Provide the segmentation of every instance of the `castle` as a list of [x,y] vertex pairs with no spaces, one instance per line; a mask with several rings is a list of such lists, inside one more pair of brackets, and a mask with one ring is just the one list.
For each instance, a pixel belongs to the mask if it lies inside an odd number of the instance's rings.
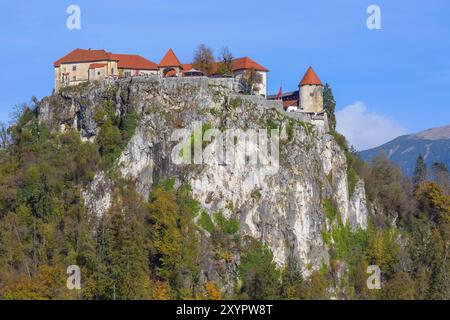
[[267,98],[270,100],[274,100],[279,99],[283,101],[283,107],[286,112],[293,112],[312,113],[318,115],[322,114],[324,112],[323,107],[323,85],[319,78],[311,66],[309,67],[299,84],[299,90],[291,92],[283,93],[279,92],[278,95],[272,95]]
[[[124,78],[138,76],[158,75],[162,77],[180,77],[203,76],[202,72],[193,68],[192,64],[182,64],[171,48],[170,48],[158,64],[157,64],[139,55],[129,54],[115,54],[104,50],[76,49],[58,60],[54,62],[54,69],[55,91],[64,86],[76,85],[83,82],[92,81],[108,78]],[[234,58],[231,62],[232,75],[235,80],[239,81],[246,70],[253,70],[260,76],[261,81],[255,93],[263,96],[267,96],[267,74],[269,70],[248,57]],[[211,77],[220,76],[218,63],[214,63],[212,67]]]
[[[171,48],[157,64],[139,55],[131,54],[115,54],[104,50],[76,49],[54,62],[54,86],[56,91],[65,86],[77,85],[84,82],[112,78],[116,79],[134,77],[156,76],[163,77],[195,77],[204,76],[203,72],[193,68],[192,64],[182,64]],[[254,93],[270,100],[281,100],[285,111],[312,115],[319,120],[324,115],[323,104],[323,85],[312,67],[309,67],[299,84],[299,90],[282,94],[281,89],[278,95],[267,96],[267,75],[269,70],[248,57],[236,58],[231,61],[232,77],[238,84],[246,71],[252,70],[260,77],[260,81]],[[212,70],[208,77],[227,77],[219,74],[219,63],[213,63]]]

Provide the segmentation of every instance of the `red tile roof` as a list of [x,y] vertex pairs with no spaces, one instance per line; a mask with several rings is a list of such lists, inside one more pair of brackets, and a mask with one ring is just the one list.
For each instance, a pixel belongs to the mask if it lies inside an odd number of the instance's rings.
[[286,109],[291,106],[297,106],[298,100],[285,100],[287,101],[283,101],[283,105],[284,109]]
[[[268,72],[269,70],[248,57],[244,57],[238,58],[232,60],[232,71],[254,69],[258,71]],[[179,60],[176,56],[172,49],[169,49],[165,56],[160,62],[159,67],[170,67],[181,66],[184,71],[192,69],[192,64],[181,64]],[[217,71],[219,62],[214,62],[211,73],[213,74]]]
[[233,71],[245,69],[254,69],[258,71],[268,72],[269,70],[256,62],[250,58],[246,57],[242,57],[244,58],[239,58],[233,59],[232,64]]
[[322,85],[321,81],[320,80],[315,72],[312,67],[309,67],[300,83],[300,86],[307,85]]
[[104,67],[108,65],[104,63],[92,63],[91,65],[90,63],[89,69],[94,69]]
[[172,49],[169,49],[159,64],[159,67],[176,67],[180,66],[181,68],[181,64],[180,62],[176,56]]
[[169,70],[165,75],[165,77],[172,77],[176,76],[177,72],[176,71],[172,69],[173,70]]
[[[169,49],[159,64],[159,65],[138,55],[122,54],[113,54],[104,50],[81,49],[77,48],[62,58],[54,62],[54,66],[57,67],[64,63],[90,62],[101,61],[118,61],[118,67],[123,69],[146,70],[157,70],[158,67],[180,67],[185,71],[192,69],[192,64],[181,64],[172,49]],[[232,67],[233,71],[242,70],[254,69],[258,71],[268,72],[269,70],[248,57],[244,57],[242,58],[237,58],[232,60]],[[218,61],[213,66],[213,75],[218,68]]]
[[152,61],[148,60],[143,57],[139,55],[129,54],[112,54],[113,59],[118,60],[118,68],[122,69],[145,70],[158,70],[158,65]]
[[182,67],[183,71],[188,71],[192,69],[192,67],[193,69],[192,64],[182,64]]
[[104,50],[95,50],[87,49],[89,50],[81,49],[77,48],[65,56],[58,60],[54,62],[54,66],[57,67],[62,63],[90,62],[99,61],[108,61],[112,60],[111,53]]

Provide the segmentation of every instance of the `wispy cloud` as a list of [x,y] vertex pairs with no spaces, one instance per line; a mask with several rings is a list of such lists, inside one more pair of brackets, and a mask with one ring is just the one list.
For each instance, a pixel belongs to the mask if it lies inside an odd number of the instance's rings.
[[405,128],[388,117],[374,113],[369,111],[366,105],[362,101],[358,101],[337,112],[336,111],[337,123],[337,131],[345,135],[351,145],[352,145],[358,150],[363,150],[376,147],[393,139],[398,136],[406,134],[407,132],[406,128]]

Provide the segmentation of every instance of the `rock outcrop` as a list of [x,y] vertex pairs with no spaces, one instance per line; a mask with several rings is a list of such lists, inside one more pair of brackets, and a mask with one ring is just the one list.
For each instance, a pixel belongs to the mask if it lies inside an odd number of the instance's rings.
[[[346,157],[332,136],[319,127],[302,121],[294,115],[284,113],[277,101],[268,101],[259,97],[240,95],[234,91],[233,82],[225,79],[190,78],[168,79],[149,78],[93,83],[71,88],[64,88],[58,93],[43,100],[39,106],[39,120],[56,128],[76,128],[84,140],[94,141],[98,132],[94,115],[97,110],[103,108],[105,101],[111,101],[117,116],[132,111],[138,115],[138,122],[134,134],[114,165],[124,177],[132,180],[143,198],[147,199],[153,184],[161,179],[176,177],[177,181],[190,184],[194,195],[200,202],[203,209],[210,214],[221,210],[225,216],[238,215],[240,219],[240,232],[265,242],[271,248],[277,265],[283,265],[291,256],[298,261],[307,275],[310,270],[317,270],[324,263],[329,264],[328,249],[322,238],[322,230],[329,230],[335,222],[327,220],[323,207],[323,199],[333,199],[339,210],[342,222],[348,223],[354,228],[367,228],[367,204],[363,181],[358,182],[352,195],[349,195]],[[174,131],[178,129],[189,129],[192,134],[198,121],[210,128],[217,128],[222,132],[227,129],[250,130],[280,128],[279,153],[279,166],[275,170],[265,171],[261,167],[245,164],[225,165],[217,161],[206,164],[176,164],[173,160],[173,148],[180,141],[172,141]],[[91,185],[82,192],[88,209],[93,215],[101,216],[107,213],[111,199],[112,182],[105,172],[98,172]],[[246,150],[261,151],[261,145],[249,142]],[[217,139],[207,145],[213,147]]]

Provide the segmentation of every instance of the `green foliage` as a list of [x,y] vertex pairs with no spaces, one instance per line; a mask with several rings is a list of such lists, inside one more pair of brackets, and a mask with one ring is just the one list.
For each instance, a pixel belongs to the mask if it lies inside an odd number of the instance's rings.
[[131,186],[126,186],[116,195],[113,205],[105,219],[103,229],[104,230],[102,247],[104,266],[104,270],[107,277],[100,282],[103,292],[101,292],[102,297],[109,299],[145,299],[150,297],[150,272],[148,263],[149,257],[149,233],[146,227],[146,221],[149,217],[145,203],[138,196]]
[[105,121],[100,127],[99,133],[97,137],[97,142],[99,146],[99,151],[102,157],[104,158],[107,165],[111,165],[114,160],[118,158],[118,157],[122,151],[121,143],[122,141],[122,136],[120,131],[118,127],[114,126],[111,121]]
[[176,192],[173,188],[174,180],[163,181],[154,188],[151,195],[150,200],[151,240],[153,249],[152,256],[152,263],[158,280],[169,284],[171,288],[177,292],[177,296],[181,298],[189,297],[193,295],[198,284],[198,278],[199,274],[198,265],[199,254],[198,241],[196,234],[196,227],[192,219],[197,216],[199,208],[199,203],[192,198],[190,187],[182,185]]
[[295,131],[294,126],[294,122],[291,120],[289,120],[286,124],[286,133],[288,137],[288,141],[292,141],[294,138]]
[[229,104],[229,108],[232,110],[234,110],[238,108],[242,105],[242,98],[238,97],[237,97],[230,99]]
[[198,221],[199,226],[210,233],[212,233],[215,229],[214,223],[213,222],[210,216],[206,211],[202,211],[200,215],[200,217]]
[[344,152],[347,160],[347,169],[348,185],[350,198],[352,196],[355,190],[356,185],[360,178],[355,167],[361,167],[361,161],[354,150],[349,148],[345,137],[333,129],[329,131],[331,135],[332,135],[339,146]]
[[241,263],[239,266],[239,270],[243,284],[240,293],[245,297],[258,300],[265,299],[275,299],[278,295],[280,283],[280,272],[277,270],[275,262],[273,260],[273,255],[269,248],[252,238],[248,238],[244,247],[243,253],[241,257]]
[[214,214],[214,219],[220,231],[228,235],[232,235],[236,233],[239,229],[239,220],[235,218],[232,217],[228,219],[226,219],[221,211],[219,211]]
[[322,204],[324,211],[325,215],[330,222],[333,222],[340,214],[338,209],[336,203],[330,199],[324,199],[322,200]]
[[94,121],[96,121],[99,126],[99,132],[97,138],[97,142],[99,146],[99,151],[104,161],[104,166],[109,167],[120,155],[133,135],[138,124],[136,111],[128,111],[120,118],[115,112],[115,106],[112,100],[105,100],[103,108],[96,111],[93,117]]
[[421,183],[422,183],[426,180],[427,176],[427,170],[425,162],[423,156],[420,154],[417,159],[416,162],[415,168],[413,174],[412,181],[415,187],[416,187]]
[[330,85],[326,83],[323,90],[323,104],[325,112],[327,113],[329,125],[330,129],[334,131],[336,127],[336,120],[335,111],[336,103]]
[[347,153],[349,150],[345,136],[332,129],[329,132],[342,150]]
[[354,193],[356,186],[359,180],[359,177],[356,172],[354,168],[348,165],[347,170],[348,185],[349,193],[350,198]]
[[269,117],[268,117],[266,121],[267,131],[268,135],[272,134],[271,133],[271,130],[279,129],[279,125],[273,118]]
[[[416,187],[383,154],[376,158],[370,166],[362,162],[339,134],[332,132],[347,157],[349,188],[351,192],[359,177],[364,179],[368,196],[376,210],[370,217],[368,230],[353,229],[342,223],[337,207],[329,198],[322,203],[327,220],[334,222],[321,234],[330,254],[330,264],[315,270],[313,264],[301,265],[291,256],[281,271],[276,268],[270,248],[254,239],[240,240],[238,209],[230,202],[226,207],[232,214],[228,219],[219,211],[211,216],[201,210],[188,185],[175,183],[175,179],[159,181],[153,188],[148,201],[134,191],[134,183],[111,174],[115,186],[109,211],[102,217],[93,217],[87,213],[81,192],[99,170],[107,168],[116,158],[133,134],[138,118],[132,111],[117,116],[113,100],[106,100],[104,107],[94,115],[100,129],[97,143],[82,142],[77,131],[56,132],[38,123],[36,110],[27,107],[11,128],[10,142],[0,156],[0,299],[192,299],[201,297],[220,298],[223,284],[216,280],[200,283],[201,267],[208,262],[220,274],[237,265],[241,282],[236,284],[236,294],[229,298],[274,299],[378,299],[450,299],[449,275],[450,265],[448,257],[450,238],[450,200],[446,182],[448,171],[442,165],[435,165],[433,181],[422,180]],[[65,267],[74,264],[79,265],[82,272],[83,289],[76,292],[65,290]],[[367,266],[374,264],[381,268],[382,287],[380,291],[367,289]],[[256,189],[250,194],[253,199],[260,200],[261,191]],[[304,279],[301,270],[309,270],[310,276]],[[199,231],[199,226],[209,232],[208,236]],[[275,116],[272,120],[274,125],[280,119]]]

